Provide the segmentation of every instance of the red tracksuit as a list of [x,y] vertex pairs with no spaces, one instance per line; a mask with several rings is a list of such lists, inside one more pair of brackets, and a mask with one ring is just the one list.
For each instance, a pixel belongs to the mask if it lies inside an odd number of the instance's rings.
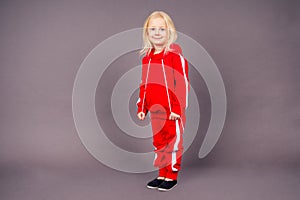
[[[159,176],[177,180],[178,171],[180,170],[183,147],[182,135],[185,124],[185,110],[187,106],[187,100],[189,87],[188,70],[188,61],[182,56],[181,49],[177,44],[172,44],[171,47],[172,51],[169,51],[164,54],[164,49],[161,53],[155,54],[153,48],[150,53],[145,55],[142,60],[142,81],[140,85],[140,90],[139,99],[137,103],[138,109],[137,113],[143,111],[146,115],[150,110],[150,116],[153,134],[153,142],[155,155],[154,166],[159,168]],[[175,113],[181,116],[179,120],[169,120],[169,116],[171,112]]]

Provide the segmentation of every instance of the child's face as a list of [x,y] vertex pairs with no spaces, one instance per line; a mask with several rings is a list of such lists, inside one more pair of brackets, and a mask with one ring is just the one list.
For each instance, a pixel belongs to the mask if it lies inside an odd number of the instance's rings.
[[165,21],[161,18],[160,17],[156,17],[150,19],[148,27],[148,37],[153,46],[162,46],[164,47],[167,43],[168,33]]

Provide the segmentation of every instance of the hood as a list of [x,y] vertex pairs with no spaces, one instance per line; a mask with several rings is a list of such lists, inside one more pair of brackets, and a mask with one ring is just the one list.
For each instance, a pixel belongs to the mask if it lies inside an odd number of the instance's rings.
[[[149,57],[153,59],[161,59],[165,57],[168,53],[168,51],[165,55],[164,52],[165,47],[163,50],[163,51],[157,54],[154,54],[154,49],[153,47],[148,56]],[[182,54],[182,50],[180,46],[178,44],[174,43],[170,45],[170,50],[171,48],[170,52],[172,52],[176,54]]]
[[177,54],[181,54],[182,56],[182,50],[180,46],[178,44],[174,43],[170,45],[170,47],[172,51],[173,52]]

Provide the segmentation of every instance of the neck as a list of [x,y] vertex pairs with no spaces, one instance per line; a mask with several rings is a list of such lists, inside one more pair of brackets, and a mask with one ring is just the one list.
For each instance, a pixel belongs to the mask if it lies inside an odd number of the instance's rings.
[[154,45],[155,50],[154,53],[158,53],[162,51],[165,47],[163,46],[158,46]]

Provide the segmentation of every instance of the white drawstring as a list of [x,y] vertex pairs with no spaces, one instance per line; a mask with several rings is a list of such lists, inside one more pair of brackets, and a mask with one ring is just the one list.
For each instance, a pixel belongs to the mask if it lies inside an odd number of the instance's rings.
[[151,58],[150,57],[148,64],[147,72],[146,76],[145,85],[143,97],[142,108],[142,113],[144,110],[144,103],[145,99],[146,91],[147,84],[149,71],[150,67]]
[[166,78],[166,73],[165,72],[163,58],[162,61],[162,67],[164,75],[164,78],[166,90],[168,99],[168,101],[170,112],[171,114],[171,107],[169,94],[168,90],[168,86]]
[[[188,104],[188,82],[186,76],[185,67],[185,63],[183,58],[180,54],[184,76],[186,88],[186,108]],[[165,86],[167,95],[168,101],[170,112],[171,114],[171,106],[169,93],[165,70],[163,58],[162,61],[162,67],[164,75]],[[146,76],[144,92],[143,97],[142,107],[142,111],[144,110],[144,106],[146,91],[147,86],[148,78],[150,67],[151,58],[150,57],[148,64],[147,72]]]

